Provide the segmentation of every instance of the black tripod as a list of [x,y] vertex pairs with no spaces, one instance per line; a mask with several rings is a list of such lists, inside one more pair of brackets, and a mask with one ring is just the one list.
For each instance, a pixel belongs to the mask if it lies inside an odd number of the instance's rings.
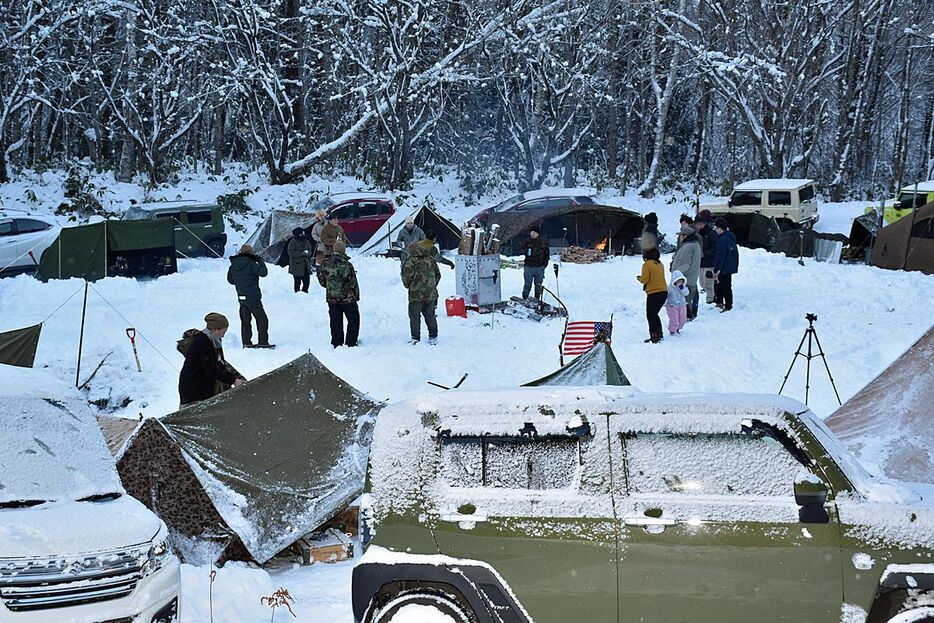
[[[794,357],[778,393],[781,394],[794,366],[798,356],[803,356],[806,360],[806,371],[805,404],[808,404],[809,393],[810,371],[811,359],[820,356],[822,359],[829,378],[839,404],[842,404],[825,356],[814,327],[814,323],[817,319],[817,315],[808,313],[806,315],[809,325],[804,334],[795,353]],[[806,338],[808,342],[807,354],[803,353],[801,349]],[[812,354],[812,343],[816,343],[817,347],[817,354]]]

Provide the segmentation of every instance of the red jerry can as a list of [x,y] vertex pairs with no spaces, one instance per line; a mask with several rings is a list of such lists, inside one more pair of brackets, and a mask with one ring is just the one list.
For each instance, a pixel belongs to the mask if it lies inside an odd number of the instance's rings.
[[445,305],[447,316],[460,316],[466,318],[467,316],[465,301],[462,296],[453,296],[445,299]]

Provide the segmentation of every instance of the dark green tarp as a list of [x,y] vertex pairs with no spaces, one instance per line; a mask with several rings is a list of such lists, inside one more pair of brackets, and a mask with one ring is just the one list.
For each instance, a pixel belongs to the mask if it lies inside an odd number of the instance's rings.
[[42,255],[37,275],[43,281],[76,277],[94,281],[108,276],[155,277],[176,272],[174,221],[167,219],[134,221],[110,220],[83,226],[63,228],[56,240]]
[[529,386],[554,385],[559,386],[589,386],[604,385],[627,386],[631,384],[625,375],[614,355],[611,346],[604,342],[597,342],[594,347],[571,362],[558,370],[546,376],[522,385]]
[[147,420],[128,443],[117,463],[126,490],[156,512],[177,536],[217,543],[217,557],[224,559],[246,557],[262,563],[332,517],[362,493],[373,420],[381,406],[333,374],[310,353],[263,376],[206,401],[192,405],[159,420]]
[[31,368],[33,366],[37,348],[42,326],[41,323],[30,327],[8,331],[0,333],[0,364],[6,364],[15,366]]

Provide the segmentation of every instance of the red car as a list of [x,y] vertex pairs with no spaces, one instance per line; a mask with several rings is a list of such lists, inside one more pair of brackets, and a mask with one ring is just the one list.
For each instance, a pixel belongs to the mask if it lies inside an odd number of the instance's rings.
[[336,217],[344,230],[351,245],[358,246],[366,242],[396,212],[392,199],[386,196],[375,193],[340,193],[324,197],[311,207],[311,211],[324,210],[328,213],[329,217]]

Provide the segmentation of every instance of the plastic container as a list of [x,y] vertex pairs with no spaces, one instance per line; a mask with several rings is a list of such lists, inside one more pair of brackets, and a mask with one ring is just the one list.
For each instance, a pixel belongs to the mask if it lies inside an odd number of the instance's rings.
[[467,316],[466,306],[463,297],[459,296],[453,296],[445,299],[445,306],[446,312],[448,317],[458,316],[466,318]]

